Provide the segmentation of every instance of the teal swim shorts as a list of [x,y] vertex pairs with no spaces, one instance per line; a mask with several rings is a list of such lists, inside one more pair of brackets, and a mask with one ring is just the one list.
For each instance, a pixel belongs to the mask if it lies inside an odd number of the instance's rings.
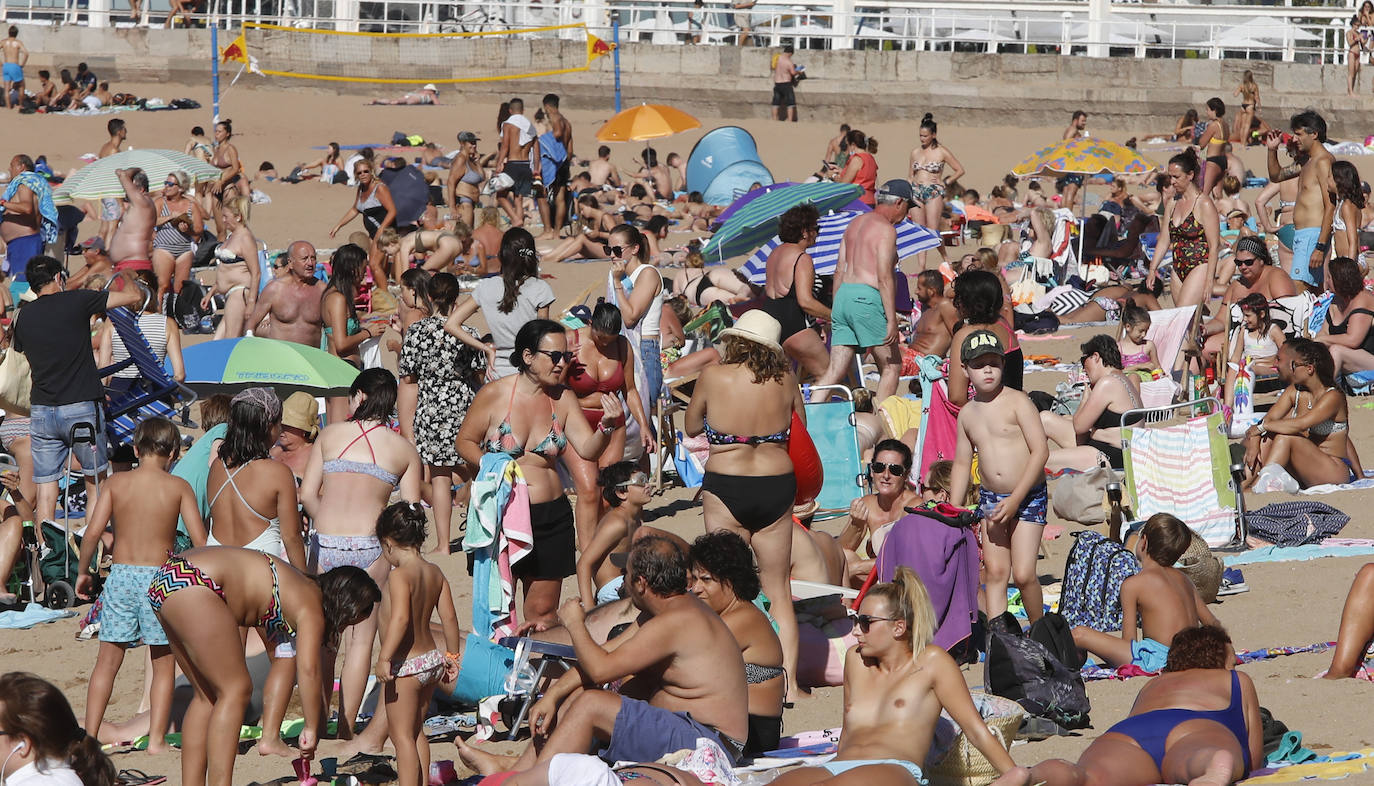
[[883,346],[887,331],[887,319],[880,294],[876,288],[865,284],[845,283],[834,294],[832,316],[832,344],[865,348]]

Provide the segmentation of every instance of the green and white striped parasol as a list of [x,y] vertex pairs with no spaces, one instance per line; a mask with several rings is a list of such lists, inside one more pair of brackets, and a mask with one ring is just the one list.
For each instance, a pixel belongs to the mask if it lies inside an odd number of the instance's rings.
[[220,169],[211,164],[179,151],[156,149],[124,151],[93,162],[78,170],[53,192],[54,201],[59,204],[66,204],[78,200],[96,200],[109,197],[120,198],[126,196],[117,174],[117,170],[138,167],[148,175],[150,192],[158,192],[169,173],[184,171],[195,184],[219,179],[222,173]]

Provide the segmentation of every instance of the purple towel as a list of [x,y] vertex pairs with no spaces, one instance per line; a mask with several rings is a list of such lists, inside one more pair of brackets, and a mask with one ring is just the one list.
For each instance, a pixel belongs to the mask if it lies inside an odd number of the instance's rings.
[[891,528],[880,550],[877,560],[878,579],[884,582],[892,581],[897,566],[904,565],[912,569],[926,586],[938,620],[933,643],[947,650],[968,637],[977,615],[978,563],[977,545],[971,530],[948,525],[922,515],[908,514]]

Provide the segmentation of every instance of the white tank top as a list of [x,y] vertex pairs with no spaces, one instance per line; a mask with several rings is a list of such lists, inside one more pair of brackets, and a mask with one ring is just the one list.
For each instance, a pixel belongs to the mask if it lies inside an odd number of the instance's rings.
[[633,273],[627,276],[628,284],[627,295],[632,292],[641,273],[647,271],[653,271],[655,276],[660,278],[659,290],[655,295],[638,325],[642,338],[657,338],[660,334],[660,323],[663,304],[663,292],[660,277],[656,268],[647,264],[640,264]]

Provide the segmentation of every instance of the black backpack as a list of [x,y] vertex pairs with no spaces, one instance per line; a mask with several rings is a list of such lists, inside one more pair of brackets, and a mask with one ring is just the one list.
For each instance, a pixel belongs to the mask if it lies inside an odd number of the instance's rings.
[[[1065,729],[1075,729],[1088,727],[1090,706],[1083,679],[1077,668],[1065,664],[1052,651],[1064,649],[1064,634],[1068,634],[1068,648],[1076,653],[1067,625],[1061,620],[1045,624],[1034,638],[1024,633],[1015,617],[1007,612],[989,622],[989,638],[984,681],[987,690],[993,694],[1014,700],[1031,716],[1047,718]],[[1082,663],[1075,653],[1074,659]]]
[[202,319],[211,314],[210,310],[205,308],[201,305],[205,292],[201,285],[193,279],[184,280],[181,292],[176,295],[173,302],[171,315],[183,332],[193,334],[202,332]]

